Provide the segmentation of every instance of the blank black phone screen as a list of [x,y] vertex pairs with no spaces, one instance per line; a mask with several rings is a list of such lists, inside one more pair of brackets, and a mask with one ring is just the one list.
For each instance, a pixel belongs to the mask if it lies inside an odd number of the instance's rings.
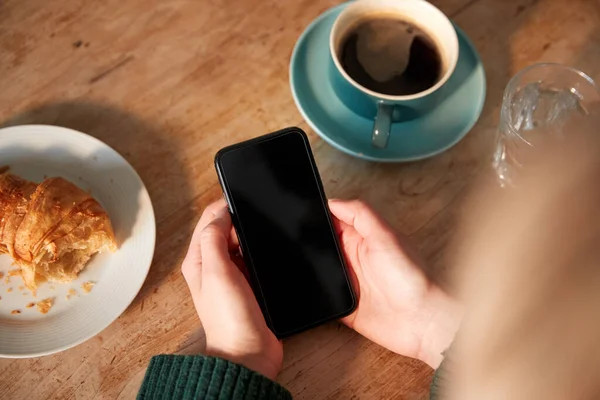
[[254,278],[253,289],[269,325],[276,335],[281,337],[347,314],[354,308],[354,296],[337,242],[335,230],[330,221],[327,205],[318,174],[312,160],[308,141],[302,132],[291,131],[265,140],[232,148],[219,154],[217,163],[229,202],[247,266]]

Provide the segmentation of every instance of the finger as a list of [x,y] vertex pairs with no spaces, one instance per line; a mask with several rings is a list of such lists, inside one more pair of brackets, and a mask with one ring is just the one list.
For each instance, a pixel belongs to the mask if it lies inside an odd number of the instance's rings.
[[[347,247],[344,243],[344,238],[343,233],[353,228],[345,222],[340,220],[334,215],[332,219],[337,233],[340,238],[344,254],[351,285],[354,290],[357,302],[358,304],[360,297],[360,289],[359,280],[356,272],[346,253],[346,249]],[[350,315],[342,319],[341,321],[348,326],[352,327],[353,322],[355,317],[356,311]]]
[[334,215],[332,215],[332,219],[334,226],[335,229],[338,236],[341,236],[344,231],[350,226],[344,222],[340,220]]
[[229,244],[229,250],[230,252],[235,251],[239,251],[239,243],[238,236],[233,225],[230,231]]
[[338,220],[334,218],[334,227],[335,227],[339,242],[346,256],[349,257],[346,251],[351,251],[353,248],[352,241],[355,240],[358,235],[356,234],[356,230],[352,227],[344,222]]
[[[350,283],[355,295],[356,304],[360,304],[360,297],[361,293],[360,286],[360,281],[357,275],[356,271],[352,266],[348,265],[347,266],[347,271],[349,275]],[[356,310],[351,314],[351,315],[355,314]]]
[[244,276],[246,280],[246,281],[250,282],[249,270],[248,269],[243,259],[240,255],[235,255],[231,257],[231,259],[235,264],[240,271]]
[[342,222],[355,228],[358,233],[363,237],[373,239],[386,240],[391,239],[395,240],[395,236],[390,226],[365,203],[359,200],[344,201],[338,200],[330,200],[329,205],[330,209],[334,216]]

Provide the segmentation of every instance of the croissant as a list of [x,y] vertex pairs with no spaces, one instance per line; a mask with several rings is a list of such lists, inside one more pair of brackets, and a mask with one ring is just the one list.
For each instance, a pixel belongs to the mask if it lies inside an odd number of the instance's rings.
[[23,279],[28,288],[34,291],[42,281],[59,282],[69,282],[75,279],[93,255],[98,252],[115,251],[117,247],[112,226],[107,213],[91,195],[72,183],[62,178],[49,178],[38,184],[23,179],[11,174],[0,174],[0,253],[8,254],[20,268]]

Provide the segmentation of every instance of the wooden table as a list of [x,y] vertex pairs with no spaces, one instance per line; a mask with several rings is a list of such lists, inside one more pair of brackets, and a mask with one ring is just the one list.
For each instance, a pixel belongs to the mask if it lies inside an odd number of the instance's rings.
[[[533,62],[552,61],[574,65],[600,81],[600,3],[595,0],[439,0],[433,1],[468,33],[480,51],[488,76],[487,102],[480,121],[461,144],[433,159],[411,164],[377,164],[354,159],[328,146],[309,129],[294,105],[288,84],[288,64],[294,43],[306,25],[338,0],[122,0],[84,1],[5,0],[0,3],[0,119],[2,126],[31,123],[62,125],[94,135],[120,152],[140,173],[152,197],[159,228],[154,262],[144,287],[128,310],[101,334],[83,344],[62,353],[37,359],[0,360],[0,399],[107,399],[134,398],[151,355],[176,352],[190,354],[203,351],[203,334],[179,269],[192,230],[203,208],[221,195],[212,163],[214,152],[225,145],[294,124],[308,131],[329,197],[366,199],[399,230],[409,235],[428,262],[428,273],[443,282],[453,232],[468,185],[477,171],[488,167],[503,88],[514,73]],[[432,372],[426,365],[391,353],[334,322],[285,341],[285,362],[279,379],[298,399],[349,398],[426,399]]]

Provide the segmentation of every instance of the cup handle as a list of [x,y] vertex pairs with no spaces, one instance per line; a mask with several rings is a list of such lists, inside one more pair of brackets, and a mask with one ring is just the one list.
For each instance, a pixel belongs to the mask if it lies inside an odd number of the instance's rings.
[[374,123],[372,134],[372,144],[374,147],[382,149],[387,147],[389,139],[392,121],[393,105],[387,104],[380,102],[378,105],[377,114]]

